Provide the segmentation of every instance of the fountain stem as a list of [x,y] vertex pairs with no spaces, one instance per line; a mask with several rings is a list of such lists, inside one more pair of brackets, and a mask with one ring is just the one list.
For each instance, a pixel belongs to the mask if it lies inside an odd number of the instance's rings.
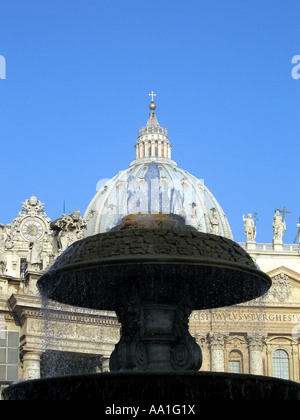
[[193,370],[198,371],[202,363],[202,356],[200,347],[197,345],[195,340],[190,334],[188,328],[188,322],[191,311],[187,306],[174,303],[163,304],[155,302],[143,301],[136,295],[118,307],[117,314],[122,325],[121,334],[121,338],[112,355],[110,361],[110,367],[111,371],[182,371]]

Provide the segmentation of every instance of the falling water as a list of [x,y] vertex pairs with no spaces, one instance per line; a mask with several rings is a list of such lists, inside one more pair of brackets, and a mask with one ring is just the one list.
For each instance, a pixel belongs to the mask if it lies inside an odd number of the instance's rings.
[[[248,302],[226,307],[216,308],[192,312],[190,319],[190,327],[191,333],[197,340],[203,351],[203,370],[211,370],[211,349],[209,337],[211,333],[220,333],[223,340],[224,358],[228,361],[231,352],[237,351],[241,354],[244,361],[248,359],[249,355],[249,337],[259,337],[263,340],[267,337],[266,320],[267,320],[266,303],[271,298],[270,293],[264,295]],[[242,363],[242,369],[244,373],[249,373],[249,364]],[[228,363],[224,363],[225,371],[228,371]],[[226,287],[223,292],[226,293]]]
[[[41,360],[41,377],[46,378],[71,375],[97,373],[102,371],[103,355],[103,346],[108,345],[113,348],[119,337],[118,327],[115,313],[110,311],[100,311],[63,304],[44,297],[42,299],[42,313],[44,318],[43,339],[43,352]],[[109,334],[105,331],[110,327],[112,329],[115,339],[109,338]]]

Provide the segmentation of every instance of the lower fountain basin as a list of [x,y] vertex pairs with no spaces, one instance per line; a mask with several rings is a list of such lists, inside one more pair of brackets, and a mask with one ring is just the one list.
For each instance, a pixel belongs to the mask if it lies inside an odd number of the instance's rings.
[[200,402],[212,400],[300,400],[300,384],[295,382],[262,376],[238,374],[203,372],[156,372],[138,373],[128,372],[124,373],[106,373],[34,380],[15,384],[6,389],[3,394],[5,400],[67,400],[74,401],[97,400],[97,404],[103,414],[108,409],[114,409],[126,407],[139,407],[139,414],[149,414],[149,410],[154,409],[158,410],[160,406],[170,410],[185,406],[188,411],[192,405],[196,414],[200,414]]

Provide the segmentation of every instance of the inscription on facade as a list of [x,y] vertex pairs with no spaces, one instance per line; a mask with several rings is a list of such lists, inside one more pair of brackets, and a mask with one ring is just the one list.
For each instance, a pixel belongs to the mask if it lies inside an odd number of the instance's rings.
[[214,321],[215,322],[283,322],[300,323],[300,314],[283,314],[273,313],[251,312],[241,312],[233,311],[229,312],[225,312],[217,312],[213,313],[203,312],[195,312],[192,314],[190,319],[191,321],[208,322]]

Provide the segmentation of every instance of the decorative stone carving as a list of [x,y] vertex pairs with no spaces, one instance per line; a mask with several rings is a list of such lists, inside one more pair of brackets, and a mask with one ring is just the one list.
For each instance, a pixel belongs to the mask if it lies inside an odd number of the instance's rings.
[[253,219],[251,214],[248,214],[247,219],[244,214],[243,217],[243,222],[245,222],[244,227],[244,232],[246,236],[247,240],[247,242],[255,242],[256,234],[256,227]]
[[250,352],[252,350],[258,351],[262,351],[263,347],[265,343],[265,338],[263,334],[259,333],[248,333],[247,336]]
[[0,274],[5,274],[6,270],[7,261],[5,245],[5,235],[2,233],[0,233]]
[[14,247],[14,243],[12,239],[12,236],[11,231],[12,225],[4,225],[0,224],[0,234],[2,234],[4,238],[5,245],[5,249],[11,249]]
[[228,337],[228,339],[226,343],[227,346],[232,346],[232,348],[237,349],[239,349],[245,345],[245,342],[244,337],[236,336],[230,336],[232,337]]
[[272,286],[270,290],[269,295],[274,296],[272,297],[280,302],[286,302],[291,294],[291,286],[289,281],[289,277],[284,273],[281,273],[277,275],[272,279]]
[[77,241],[83,238],[83,233],[86,228],[87,224],[80,216],[80,211],[76,209],[72,214],[70,213],[69,215],[63,214],[61,218],[51,223],[50,227],[54,231],[53,246],[53,251],[54,255],[60,254],[72,244]]
[[223,350],[224,350],[225,340],[225,338],[229,335],[224,333],[218,332],[210,332],[208,335],[208,339],[210,346],[214,348],[214,349]]
[[49,220],[46,213],[44,209],[44,205],[45,204],[40,201],[34,196],[33,196],[29,199],[28,199],[23,203],[22,204],[22,208],[18,216],[19,218],[23,218],[25,216],[35,217],[37,216],[42,218],[46,218]]
[[181,305],[164,304],[160,303],[155,304],[142,300],[137,295],[134,297],[128,297],[127,304],[120,304],[117,313],[119,320],[122,325],[121,338],[110,358],[110,371],[126,371],[130,370],[143,371],[172,371],[198,370],[201,367],[202,359],[201,351],[194,338],[190,335],[188,325],[190,312],[192,311]]
[[20,241],[30,241],[36,239],[42,239],[45,241],[49,241],[50,220],[47,215],[44,209],[44,203],[42,203],[34,196],[22,203],[22,208],[17,217],[10,225],[2,226],[2,229],[5,230],[6,238],[6,248],[10,249]]
[[274,220],[273,225],[273,243],[276,244],[280,244],[284,243],[282,241],[283,235],[286,230],[286,223],[280,214],[280,210],[276,210],[275,214],[273,217]]
[[28,258],[28,262],[29,264],[28,268],[34,271],[39,271],[42,267],[42,262],[43,262],[42,258],[43,246],[41,242],[37,240],[30,242],[29,249]]
[[210,232],[211,234],[220,235],[220,223],[217,216],[217,212],[215,208],[212,208],[211,211],[210,224]]
[[[25,278],[27,268],[33,272],[38,272],[42,269],[45,269],[49,264],[49,258],[52,248],[52,236],[50,233],[50,219],[48,218],[44,208],[44,204],[34,196],[22,202],[22,207],[17,216],[12,223],[5,226],[0,224],[1,244],[2,253],[6,255],[6,262],[5,275],[20,278]],[[5,263],[5,259],[0,266],[4,267]],[[3,240],[5,248],[3,250]],[[2,267],[0,271],[4,271]]]
[[190,205],[190,214],[188,218],[187,219],[188,224],[198,230],[199,228],[198,213],[197,204],[194,202],[193,201]]

